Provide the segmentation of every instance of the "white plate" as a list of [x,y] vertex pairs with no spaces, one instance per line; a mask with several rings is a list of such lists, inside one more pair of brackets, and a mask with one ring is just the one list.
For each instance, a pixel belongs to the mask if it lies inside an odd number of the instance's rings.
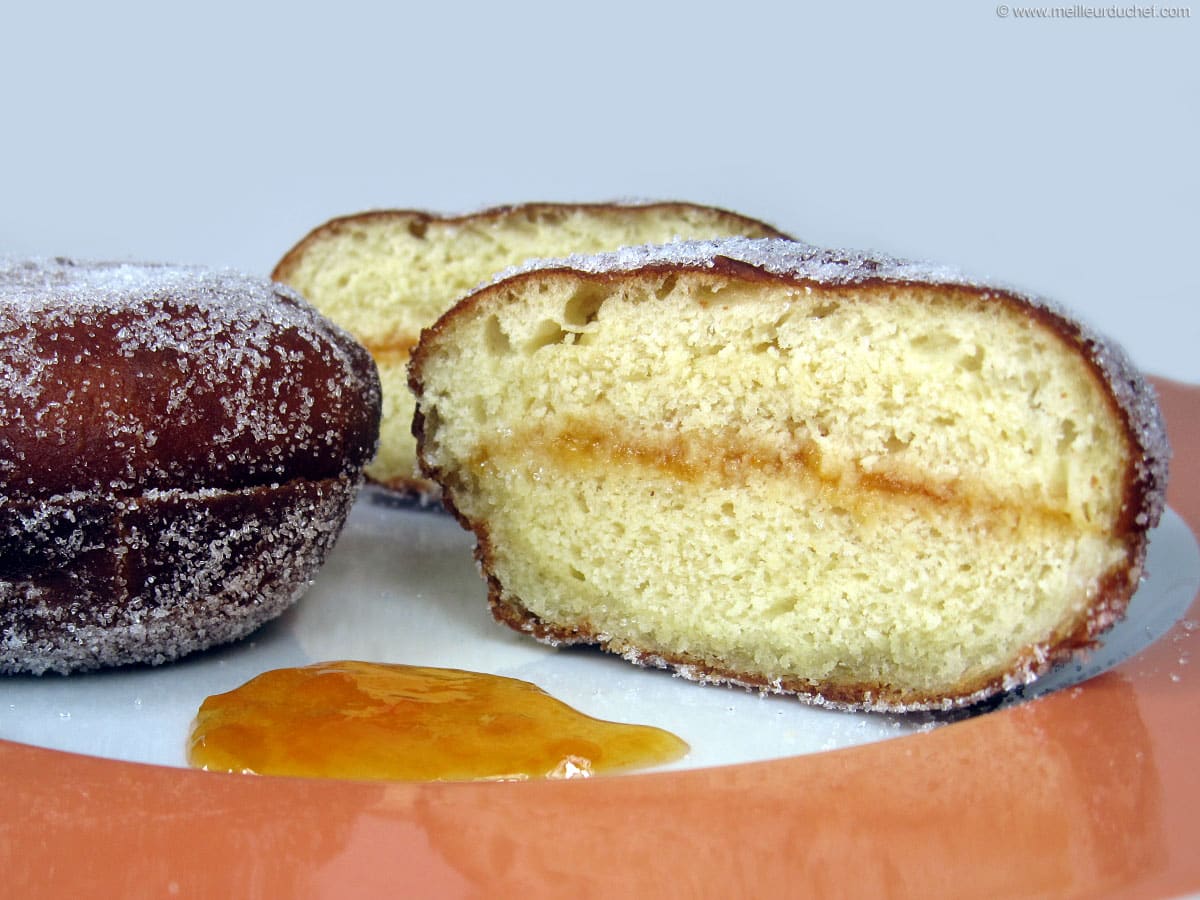
[[[183,766],[191,719],[206,696],[230,690],[266,670],[339,658],[454,667],[530,680],[580,710],[600,718],[657,725],[680,735],[693,751],[673,768],[739,763],[841,748],[929,729],[957,717],[928,714],[890,715],[836,712],[807,706],[793,699],[689,683],[661,671],[638,669],[615,657],[588,649],[552,650],[495,623],[487,610],[484,587],[471,557],[472,538],[444,513],[394,508],[368,490],[354,508],[345,532],[313,587],[295,608],[245,641],[159,668],[130,668],[73,676],[11,677],[1,682],[0,737],[18,742],[131,761]],[[1130,606],[1129,615],[1087,660],[1058,669],[1025,693],[1025,697],[1073,685],[1112,666],[1153,642],[1184,614],[1200,586],[1200,548],[1182,520],[1170,510],[1152,537],[1146,579]]]

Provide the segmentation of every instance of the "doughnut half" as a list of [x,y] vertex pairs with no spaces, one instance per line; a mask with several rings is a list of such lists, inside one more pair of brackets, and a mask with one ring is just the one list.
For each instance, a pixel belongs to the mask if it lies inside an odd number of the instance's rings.
[[581,204],[537,203],[500,207],[460,216],[441,216],[413,210],[373,211],[335,219],[313,230],[284,256],[272,277],[295,287],[322,312],[348,330],[370,350],[378,364],[383,385],[384,408],[379,453],[366,467],[367,478],[413,500],[425,503],[437,501],[436,485],[419,476],[412,433],[413,401],[407,386],[407,361],[421,331],[469,291],[489,280],[498,272],[532,258],[591,252],[682,238],[713,238],[735,235],[752,237],[783,236],[769,225],[722,209],[678,202],[642,204]]
[[444,488],[446,504],[474,534],[493,613],[501,621],[551,644],[591,642],[640,664],[668,667],[689,678],[794,694],[828,706],[899,710],[964,706],[1029,681],[1091,642],[1122,615],[1141,575],[1149,531],[1163,510],[1169,451],[1154,394],[1120,351],[1048,303],[931,266],[783,241],[730,240],[642,248],[531,265],[468,296],[423,334],[410,366],[421,465]]
[[157,664],[245,635],[287,608],[303,592],[338,536],[376,442],[380,401],[377,375],[368,353],[290,290],[261,279],[190,268],[56,261],[0,261],[0,672],[68,672],[129,663]]

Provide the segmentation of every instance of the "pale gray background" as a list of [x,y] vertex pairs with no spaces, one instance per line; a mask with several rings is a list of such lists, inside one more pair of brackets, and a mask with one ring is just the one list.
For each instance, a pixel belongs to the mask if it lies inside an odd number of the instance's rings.
[[211,2],[188,9],[122,2],[23,5],[0,12],[0,253],[158,259],[230,266],[264,274],[305,231],[332,216],[384,205],[454,210],[532,199],[683,198],[737,208],[815,242],[938,259],[1054,297],[1123,341],[1142,368],[1200,383],[1197,248],[1200,231],[1200,2],[1185,20],[1033,20],[998,17],[991,2],[729,3],[448,3],[403,9],[355,2],[266,4]]

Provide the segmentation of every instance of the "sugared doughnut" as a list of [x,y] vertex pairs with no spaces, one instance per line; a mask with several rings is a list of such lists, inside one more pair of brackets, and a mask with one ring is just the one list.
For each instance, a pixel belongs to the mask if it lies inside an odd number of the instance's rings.
[[108,263],[57,261],[0,261],[0,672],[68,672],[129,663],[157,664],[243,636],[286,609],[305,589],[339,534],[377,439],[380,400],[377,375],[368,353],[287,288],[259,279],[192,268]]
[[422,330],[463,295],[502,270],[534,257],[558,256],[682,238],[712,238],[734,235],[753,237],[782,236],[774,228],[756,220],[716,208],[676,202],[645,204],[572,204],[538,203],[497,208],[462,216],[440,216],[412,210],[375,211],[335,219],[315,229],[286,254],[272,276],[297,288],[321,311],[356,336],[374,355],[382,377],[384,406],[379,453],[366,469],[368,478],[410,498],[426,502],[436,499],[436,486],[418,475],[411,426],[414,405],[405,380],[409,352]]
[[1141,575],[1148,535],[1162,512],[1169,452],[1154,394],[1118,349],[1043,300],[975,282],[946,269],[789,242],[732,240],[645,248],[537,264],[469,295],[423,334],[410,366],[422,469],[442,485],[446,504],[473,533],[496,618],[551,644],[592,642],[638,663],[672,668],[686,677],[790,693],[827,705],[882,709],[951,708],[1027,682],[1090,643],[1122,615]]

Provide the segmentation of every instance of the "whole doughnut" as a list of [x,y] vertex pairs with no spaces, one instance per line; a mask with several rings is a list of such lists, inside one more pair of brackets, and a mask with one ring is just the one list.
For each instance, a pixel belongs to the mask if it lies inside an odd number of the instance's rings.
[[57,260],[0,261],[0,673],[69,672],[130,663],[159,664],[245,635],[287,608],[305,590],[343,526],[377,440],[380,398],[377,371],[365,350],[286,287],[246,276],[185,267]]

